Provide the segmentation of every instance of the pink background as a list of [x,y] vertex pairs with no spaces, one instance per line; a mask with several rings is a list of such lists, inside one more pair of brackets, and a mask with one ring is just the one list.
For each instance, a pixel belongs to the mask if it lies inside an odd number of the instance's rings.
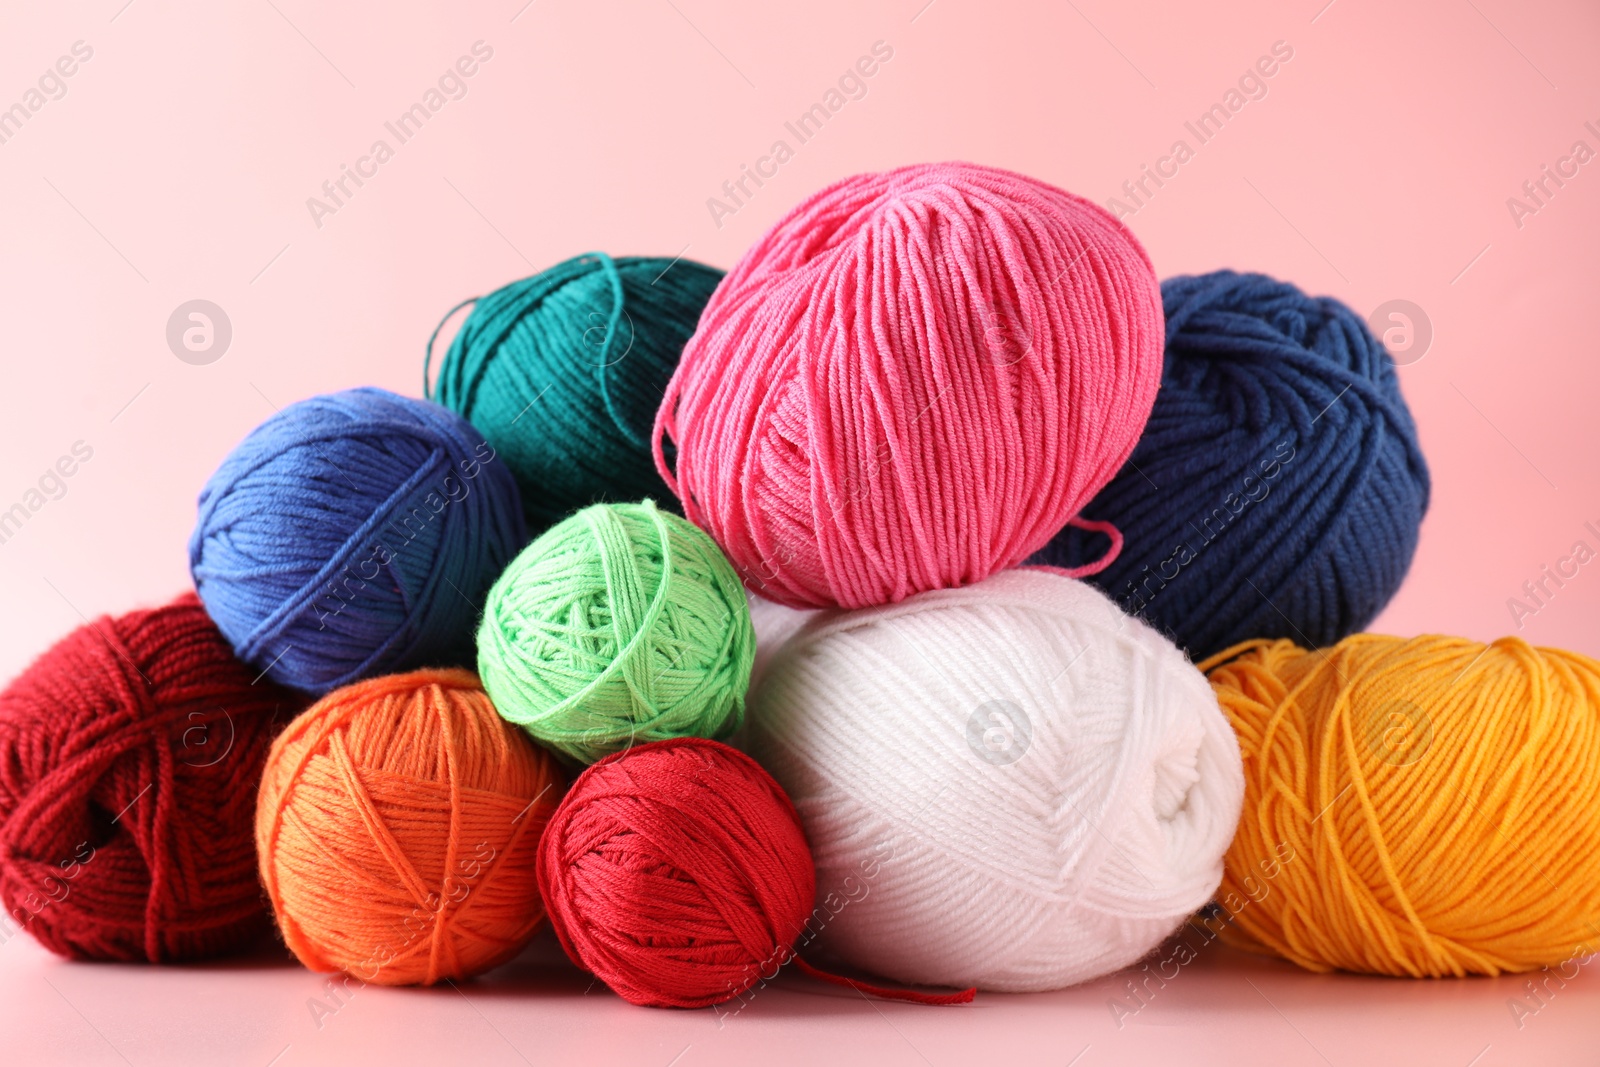
[[[1015,168],[1104,202],[1159,157],[1278,40],[1294,51],[1253,99],[1129,220],[1163,275],[1223,267],[1264,270],[1367,311],[1396,298],[1425,309],[1433,344],[1400,372],[1434,472],[1434,498],[1412,575],[1377,629],[1492,638],[1516,629],[1506,601],[1600,523],[1594,300],[1600,284],[1600,162],[1586,165],[1519,227],[1506,201],[1600,127],[1600,10],[1575,2],[1330,3],[1003,3],[954,0],[756,5],[696,0],[362,3],[77,1],[9,7],[0,26],[0,108],[18,100],[79,40],[94,53],[0,150],[0,200],[5,206],[0,308],[11,331],[0,420],[0,511],[18,501],[81,439],[94,453],[0,550],[0,675],[8,676],[84,617],[165,599],[183,587],[196,492],[227,449],[275,408],[315,393],[366,383],[419,393],[424,339],[453,304],[581,251],[688,256],[725,267],[780,213],[815,187],[851,172],[954,157]],[[592,1062],[702,1063],[741,1061],[1114,1063],[1184,1061],[1523,1063],[1600,1037],[1600,984],[1586,974],[1518,1030],[1507,1007],[1519,980],[1414,983],[1302,975],[1278,964],[1215,952],[1118,1031],[1105,1002],[1115,981],[1042,997],[985,997],[972,1009],[940,1011],[868,1003],[790,982],[719,1031],[713,1016],[640,1012],[534,960],[456,993],[366,992],[318,1032],[304,1003],[319,980],[287,965],[158,971],[61,965],[21,938],[0,948],[0,1048],[65,1062],[269,1062],[344,1062],[364,1052],[416,1059],[463,1053],[485,1063],[581,1056]],[[1600,563],[1592,564],[1523,623],[1526,638],[1600,655]],[[195,297],[218,303],[232,320],[232,346],[211,365],[181,363],[165,343],[167,316]],[[894,54],[811,142],[797,147],[784,129],[880,39]],[[383,130],[480,39],[494,54],[406,145]],[[796,155],[719,228],[705,202],[782,137]],[[305,203],[382,136],[397,150],[319,229]]]

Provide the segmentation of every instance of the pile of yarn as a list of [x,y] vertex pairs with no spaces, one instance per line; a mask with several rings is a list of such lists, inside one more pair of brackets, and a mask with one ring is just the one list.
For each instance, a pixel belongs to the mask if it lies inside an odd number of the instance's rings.
[[[295,402],[249,433],[204,485],[189,553],[196,594],[75,630],[0,693],[0,896],[13,919],[58,953],[90,959],[173,961],[240,951],[270,927],[305,966],[384,986],[466,980],[517,955],[547,917],[568,958],[636,1005],[741,1008],[784,967],[873,996],[949,1005],[988,991],[1056,990],[1134,964],[1197,912],[1228,941],[1316,968],[1417,976],[1526,971],[1593,951],[1600,912],[1600,663],[1518,642],[1360,635],[1398,590],[1417,548],[1430,477],[1392,359],[1357,314],[1285,282],[1228,271],[1159,281],[1129,228],[1090,201],[1007,170],[948,162],[850,177],[813,194],[780,219],[726,274],[690,261],[586,254],[478,298],[442,358],[432,402],[362,387]],[[922,988],[888,988],[821,969],[822,963]]]

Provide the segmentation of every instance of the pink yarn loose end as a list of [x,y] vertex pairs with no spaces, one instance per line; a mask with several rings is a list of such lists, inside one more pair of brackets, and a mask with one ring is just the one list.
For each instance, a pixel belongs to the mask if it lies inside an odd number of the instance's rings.
[[1066,524],[1082,529],[1106,534],[1110,540],[1110,545],[1106,552],[1097,560],[1071,568],[1063,568],[1040,564],[1038,568],[1072,578],[1082,578],[1099,573],[1108,567],[1119,557],[1124,545],[1123,535],[1115,525],[1107,521],[1087,520],[1076,516]]

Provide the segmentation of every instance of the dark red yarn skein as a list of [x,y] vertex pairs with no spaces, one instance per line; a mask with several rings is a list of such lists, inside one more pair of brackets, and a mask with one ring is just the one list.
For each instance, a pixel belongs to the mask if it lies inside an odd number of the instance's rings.
[[742,993],[786,962],[812,908],[815,886],[814,865],[795,808],[774,780],[752,759],[718,742],[688,738],[653,742],[600,760],[578,777],[547,826],[539,851],[538,880],[552,925],[569,957],[627,1000],[640,1005],[698,1008],[721,1003]]
[[75,630],[42,655],[0,695],[0,894],[11,926],[21,926],[58,954],[80,959],[167,962],[211,957],[242,948],[269,925],[257,877],[252,824],[257,790],[272,736],[306,703],[241,664],[192,592],[163,607],[103,618]]

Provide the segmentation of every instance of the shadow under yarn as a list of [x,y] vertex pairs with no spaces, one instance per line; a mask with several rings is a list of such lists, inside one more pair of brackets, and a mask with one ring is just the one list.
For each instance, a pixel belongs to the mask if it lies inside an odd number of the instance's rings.
[[579,508],[595,503],[674,498],[655,470],[649,435],[664,392],[703,309],[724,272],[691,260],[609,256],[598,252],[571,259],[477,299],[441,363],[432,397],[470,420],[506,460],[518,482],[529,528],[536,535]]
[[[1162,384],[1145,432],[1123,470],[1084,508],[1084,516],[1114,523],[1124,535],[1124,551],[1104,571],[1088,578],[1128,611],[1158,626],[1198,659],[1252,637],[1288,637],[1303,645],[1324,646],[1362,629],[1386,606],[1410,568],[1431,483],[1391,357],[1361,318],[1336,298],[1311,298],[1293,285],[1261,275],[1220,271],[1162,282],[1167,335]],[[1104,537],[1069,526],[1031,561],[1065,567],[1103,552]]]

